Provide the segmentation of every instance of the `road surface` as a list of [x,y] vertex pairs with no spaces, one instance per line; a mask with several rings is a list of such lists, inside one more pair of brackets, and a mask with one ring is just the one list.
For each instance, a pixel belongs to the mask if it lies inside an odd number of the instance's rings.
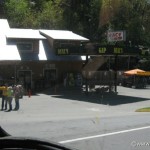
[[0,125],[9,133],[14,136],[18,136],[33,137],[40,138],[56,142],[81,150],[85,149],[88,150],[110,150],[114,149],[116,150],[137,149],[146,150],[150,148],[150,117],[149,113],[141,113],[135,112],[135,110],[142,107],[146,107],[150,105],[150,99],[149,88],[140,90],[141,89],[133,89],[121,87],[118,87],[118,95],[101,95],[91,94],[87,96],[82,93],[72,91],[68,93],[68,91],[58,91],[57,95],[53,90],[48,93],[44,94],[38,94],[30,97],[26,96],[20,101],[21,107],[19,111],[14,111],[8,112],[0,111]]

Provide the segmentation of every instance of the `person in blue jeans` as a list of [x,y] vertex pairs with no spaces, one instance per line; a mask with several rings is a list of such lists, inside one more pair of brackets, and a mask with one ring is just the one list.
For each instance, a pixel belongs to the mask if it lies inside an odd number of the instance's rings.
[[19,110],[20,107],[19,100],[21,96],[20,86],[19,88],[19,86],[15,86],[14,89],[14,94],[15,102],[15,106],[14,110],[17,110],[15,111]]
[[10,85],[7,89],[7,101],[9,105],[9,107],[8,111],[11,111],[12,109],[12,102],[13,96],[14,94],[13,89]]

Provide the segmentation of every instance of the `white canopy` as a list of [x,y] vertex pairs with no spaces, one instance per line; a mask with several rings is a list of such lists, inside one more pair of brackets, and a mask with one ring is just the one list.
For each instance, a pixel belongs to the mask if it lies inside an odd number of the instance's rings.
[[40,32],[43,36],[44,35],[51,37],[52,39],[59,40],[73,40],[84,41],[88,41],[90,40],[86,38],[72,32],[73,31],[58,30],[40,30]]
[[42,36],[39,32],[39,30],[27,29],[17,29],[13,28],[12,30],[12,28],[6,33],[6,37],[8,38],[12,38],[27,39],[44,39],[46,38]]
[[17,47],[14,45],[10,45],[12,46],[0,46],[0,61],[7,60],[21,60],[21,58],[18,51]]

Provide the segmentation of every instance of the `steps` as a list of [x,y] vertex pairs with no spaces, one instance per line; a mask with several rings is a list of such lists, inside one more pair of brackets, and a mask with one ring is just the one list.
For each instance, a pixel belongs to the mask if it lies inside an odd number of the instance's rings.
[[83,77],[88,79],[92,78],[95,73],[99,68],[100,67],[108,60],[108,57],[102,56],[93,56],[88,62],[83,69],[82,72]]

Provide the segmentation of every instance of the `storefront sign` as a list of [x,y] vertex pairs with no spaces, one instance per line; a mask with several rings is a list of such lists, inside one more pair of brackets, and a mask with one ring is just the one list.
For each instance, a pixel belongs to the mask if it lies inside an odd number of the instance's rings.
[[138,55],[140,54],[140,50],[138,48],[134,47],[119,46],[111,45],[103,45],[105,46],[99,45],[93,45],[93,49],[92,50],[87,48],[86,46],[76,47],[60,48],[55,49],[56,51],[56,55],[88,55],[86,54],[91,55]]
[[125,31],[108,31],[107,36],[107,38],[108,42],[121,41],[125,41],[126,40],[126,36]]
[[56,55],[80,55],[85,53],[84,50],[85,50],[84,47],[80,46],[71,46],[73,47],[69,46],[67,47],[63,47],[55,48]]
[[139,55],[139,49],[134,47],[130,47],[118,46],[114,46],[111,45],[107,46],[96,46],[94,51],[96,51],[94,52],[98,55]]
[[67,48],[61,48],[57,49],[57,54],[60,55],[68,55],[69,53],[69,49]]
[[98,50],[98,54],[109,55],[120,54],[118,55],[123,54],[123,52],[124,52],[122,47],[99,47]]

